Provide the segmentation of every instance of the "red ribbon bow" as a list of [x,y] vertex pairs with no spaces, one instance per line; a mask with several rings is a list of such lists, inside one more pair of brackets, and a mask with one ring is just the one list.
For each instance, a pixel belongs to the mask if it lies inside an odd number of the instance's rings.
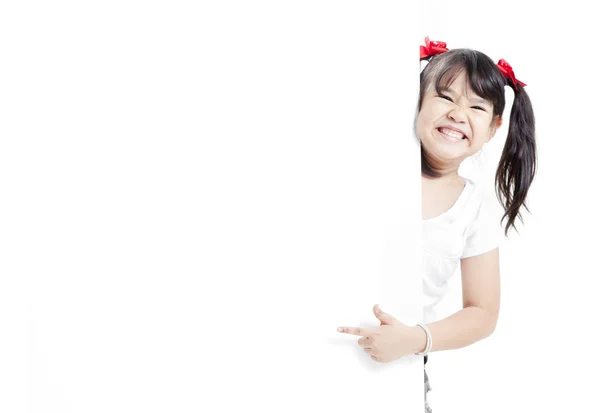
[[448,50],[445,42],[435,41],[430,42],[429,37],[425,37],[425,46],[421,45],[420,48],[420,58],[428,57],[442,53]]
[[500,59],[497,65],[501,71],[504,75],[506,77],[512,81],[516,88],[518,83],[519,84],[523,86],[526,86],[526,84],[522,82],[517,79],[516,78],[512,68],[504,59]]

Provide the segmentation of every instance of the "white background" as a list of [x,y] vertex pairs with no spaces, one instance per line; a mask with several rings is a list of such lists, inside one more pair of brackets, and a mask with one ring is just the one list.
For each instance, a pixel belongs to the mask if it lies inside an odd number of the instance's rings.
[[[535,2],[511,1],[497,3],[424,1],[420,32],[434,40],[446,41],[449,48],[470,47],[483,51],[496,61],[503,57],[511,64],[518,79],[524,81],[534,107],[539,155],[538,175],[531,189],[528,203],[531,213],[523,213],[524,224],[518,223],[519,234],[511,232],[501,247],[502,307],[496,332],[487,339],[463,349],[433,354],[427,366],[433,388],[429,395],[434,412],[583,411],[597,407],[597,377],[599,365],[597,324],[598,252],[598,159],[600,134],[597,129],[599,84],[596,75],[599,59],[588,47],[597,37],[591,3],[576,1],[544,7]],[[463,172],[483,183],[493,192],[493,175],[508,131],[507,122],[478,158],[464,163]],[[447,315],[460,308],[460,275],[453,278],[451,292],[441,309],[440,315]],[[512,104],[512,90],[507,90],[507,106]]]
[[410,325],[420,320],[420,176],[418,147],[411,134],[418,87],[418,30],[415,15],[391,1],[377,5],[355,2],[204,2],[117,2],[21,2],[0,11],[2,101],[1,200],[0,410],[8,412],[188,412],[417,411],[423,408],[422,358],[412,356],[394,364],[376,364],[356,344],[357,337],[336,333],[337,326],[376,326],[374,303]]

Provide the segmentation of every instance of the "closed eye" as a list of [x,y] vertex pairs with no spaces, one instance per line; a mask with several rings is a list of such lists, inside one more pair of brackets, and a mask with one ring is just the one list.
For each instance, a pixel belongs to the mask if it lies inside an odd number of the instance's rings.
[[479,110],[486,111],[485,108],[479,106],[475,106],[471,108],[473,108]]
[[449,97],[450,96],[442,95],[437,96],[443,99],[447,100],[451,102],[453,102],[451,98]]

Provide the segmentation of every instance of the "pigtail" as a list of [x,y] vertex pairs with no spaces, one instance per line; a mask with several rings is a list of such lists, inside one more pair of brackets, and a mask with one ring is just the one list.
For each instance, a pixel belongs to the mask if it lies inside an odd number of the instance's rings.
[[496,183],[496,193],[505,210],[501,221],[507,220],[505,228],[505,236],[511,226],[516,229],[515,223],[516,217],[523,221],[520,211],[522,206],[529,212],[526,202],[527,195],[536,173],[537,163],[537,150],[535,138],[535,120],[532,105],[529,97],[520,83],[515,85],[508,81],[507,83],[515,90],[515,96],[511,112],[508,133],[495,177]]

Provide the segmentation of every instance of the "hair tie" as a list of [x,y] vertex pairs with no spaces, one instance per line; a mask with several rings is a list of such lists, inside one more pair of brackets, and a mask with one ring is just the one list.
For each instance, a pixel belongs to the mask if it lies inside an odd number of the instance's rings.
[[425,46],[421,45],[420,48],[420,57],[421,59],[442,53],[448,51],[447,47],[445,42],[437,41],[429,41],[429,37],[425,37]]
[[[449,50],[447,46],[446,42],[438,41],[430,41],[429,37],[425,37],[425,45],[420,45],[420,59],[427,58],[439,54],[443,53]],[[500,59],[497,64],[497,66],[504,76],[510,80],[514,85],[516,90],[519,84],[524,87],[526,84],[516,78],[513,70],[510,64],[504,59]]]
[[515,88],[517,88],[517,84],[519,84],[523,86],[526,86],[526,84],[516,79],[514,72],[510,64],[503,59],[500,59],[498,63],[497,64],[498,67],[505,77],[512,81],[513,85],[514,83]]

